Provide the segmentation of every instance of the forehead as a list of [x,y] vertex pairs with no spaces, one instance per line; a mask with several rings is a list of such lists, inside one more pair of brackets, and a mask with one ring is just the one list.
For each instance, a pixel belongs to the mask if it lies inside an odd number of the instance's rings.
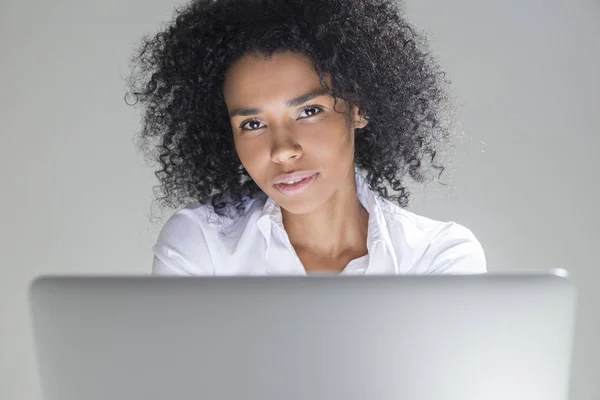
[[312,65],[312,61],[307,57],[297,53],[287,52],[285,53],[277,53],[268,58],[257,55],[246,55],[234,64],[227,73],[224,85],[224,93],[227,103],[235,102],[237,106],[258,105],[279,100],[286,100],[320,87],[319,77]]

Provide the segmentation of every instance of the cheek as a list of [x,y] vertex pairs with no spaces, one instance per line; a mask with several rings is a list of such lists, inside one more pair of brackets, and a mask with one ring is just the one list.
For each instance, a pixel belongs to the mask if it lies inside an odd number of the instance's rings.
[[247,169],[247,165],[248,161],[247,153],[248,153],[244,145],[239,142],[240,141],[234,138],[234,147],[239,159],[243,166]]
[[251,174],[256,174],[258,169],[260,169],[261,164],[264,164],[265,154],[264,146],[261,145],[259,140],[236,140],[235,145],[236,151],[241,162],[245,169]]
[[349,152],[353,152],[354,148],[354,143],[352,131],[344,122],[337,121],[335,124],[329,124],[329,126],[324,126],[322,132],[324,133],[318,137],[318,141],[313,148],[320,152],[334,156],[341,156]]

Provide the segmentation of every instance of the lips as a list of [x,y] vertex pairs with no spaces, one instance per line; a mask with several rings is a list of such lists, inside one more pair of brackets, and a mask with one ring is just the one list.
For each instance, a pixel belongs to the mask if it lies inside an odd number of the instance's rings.
[[279,176],[275,178],[274,183],[275,185],[289,182],[296,181],[309,177],[310,177],[318,173],[318,171],[299,171],[297,172],[291,173],[279,175]]
[[296,182],[291,184],[283,183],[279,183],[274,185],[277,190],[283,194],[288,195],[292,195],[301,193],[309,189],[313,184],[318,177],[320,173],[312,173],[314,174],[305,177]]

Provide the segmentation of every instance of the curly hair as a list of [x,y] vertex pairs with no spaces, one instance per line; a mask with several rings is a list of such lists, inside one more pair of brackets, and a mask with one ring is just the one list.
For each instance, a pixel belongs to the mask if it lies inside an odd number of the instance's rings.
[[355,139],[355,166],[366,173],[366,181],[380,196],[406,207],[409,199],[406,178],[423,183],[430,167],[442,174],[444,167],[436,163],[436,150],[450,135],[443,114],[449,104],[444,85],[448,82],[428,49],[426,39],[403,18],[400,6],[392,0],[195,0],[176,11],[173,20],[157,34],[145,37],[133,58],[126,102],[132,99],[143,106],[142,129],[138,137],[140,149],[159,166],[155,173],[159,181],[158,199],[162,204],[175,208],[192,202],[211,203],[218,216],[242,211],[246,201],[262,193],[242,166],[234,147],[233,136],[221,87],[229,67],[247,53],[257,53],[269,56],[277,52],[292,51],[309,57],[323,84],[328,75],[331,94],[362,110],[370,122]]

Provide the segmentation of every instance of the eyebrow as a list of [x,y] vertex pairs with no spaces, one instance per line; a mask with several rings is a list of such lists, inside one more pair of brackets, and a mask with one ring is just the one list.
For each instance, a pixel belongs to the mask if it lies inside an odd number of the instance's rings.
[[[298,106],[324,94],[330,94],[329,90],[325,88],[319,88],[308,93],[304,94],[292,99],[285,102],[286,107],[293,107]],[[234,110],[230,114],[231,118],[238,116],[249,116],[253,115],[260,114],[263,110],[259,108],[240,108]]]

